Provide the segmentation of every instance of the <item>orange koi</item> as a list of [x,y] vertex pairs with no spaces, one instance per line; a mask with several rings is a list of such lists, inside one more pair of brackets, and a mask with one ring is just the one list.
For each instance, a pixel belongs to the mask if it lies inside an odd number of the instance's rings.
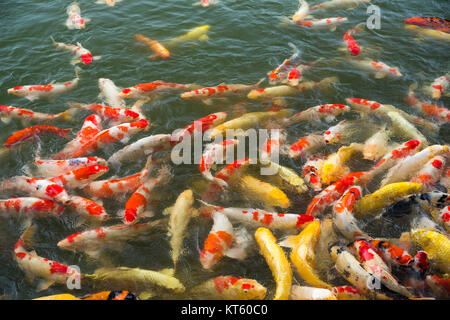
[[164,58],[162,59],[168,58],[170,57],[170,53],[168,49],[163,46],[162,44],[155,40],[146,37],[141,34],[135,34],[135,39],[140,42],[146,44],[155,54],[148,57],[151,59]]
[[61,129],[53,126],[47,125],[36,125],[16,132],[9,136],[5,142],[4,146],[8,148],[16,147],[25,141],[36,137],[44,133],[49,133],[56,134],[64,138],[66,138],[71,129]]

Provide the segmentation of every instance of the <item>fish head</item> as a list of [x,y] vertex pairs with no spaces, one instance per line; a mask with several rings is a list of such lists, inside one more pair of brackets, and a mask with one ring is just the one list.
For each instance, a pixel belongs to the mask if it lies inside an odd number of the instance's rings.
[[16,86],[18,87],[11,88],[7,90],[8,94],[12,94],[16,96],[22,97],[26,95],[26,88],[23,86]]
[[137,89],[132,87],[130,88],[126,88],[121,91],[119,95],[120,97],[121,98],[125,98],[123,99],[130,98],[135,98],[136,92],[137,94]]
[[181,94],[181,98],[187,100],[195,98],[196,92],[194,91],[187,91],[189,92],[185,92]]
[[232,285],[230,289],[234,291],[239,300],[261,300],[265,298],[267,291],[267,289],[256,281],[251,279],[244,279],[246,278],[236,279],[235,277],[236,281]]
[[263,94],[265,90],[264,88],[259,88],[261,89],[255,89],[250,91],[247,96],[250,99],[257,99]]

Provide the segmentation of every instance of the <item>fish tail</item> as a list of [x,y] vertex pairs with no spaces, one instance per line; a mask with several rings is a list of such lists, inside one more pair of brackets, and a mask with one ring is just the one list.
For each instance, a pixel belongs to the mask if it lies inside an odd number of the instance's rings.
[[280,20],[283,26],[285,26],[292,25],[293,23],[293,21],[287,17],[283,17],[285,16],[281,17],[280,16]]
[[69,108],[69,109],[56,115],[56,118],[61,119],[66,121],[70,121],[73,120],[74,116],[81,110],[78,108]]
[[79,74],[82,69],[78,66],[76,66],[75,69],[74,68],[76,78],[79,79]]
[[33,247],[34,243],[34,235],[36,231],[36,225],[31,225],[24,231],[20,238],[22,241],[24,248],[28,249]]
[[58,44],[53,37],[54,36],[50,36],[50,38],[53,44],[54,44],[57,48]]
[[157,179],[158,179],[160,184],[162,185],[166,185],[167,184],[172,180],[173,176],[169,166],[168,165],[164,165],[159,169]]

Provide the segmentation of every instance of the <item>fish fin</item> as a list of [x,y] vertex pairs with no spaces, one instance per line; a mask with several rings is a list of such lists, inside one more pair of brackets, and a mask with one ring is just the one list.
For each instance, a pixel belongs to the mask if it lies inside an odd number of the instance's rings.
[[24,230],[25,229],[29,228],[32,224],[32,218],[29,217],[27,218],[21,222],[21,226]]
[[57,80],[53,80],[47,85],[53,85],[56,81]]
[[228,188],[228,183],[223,180],[219,178],[214,177],[213,179],[215,183],[221,187],[222,188]]
[[73,58],[70,63],[73,65],[75,65],[79,63],[81,63],[81,59],[77,58]]
[[386,76],[385,73],[379,72],[378,71],[375,75],[375,78],[378,79],[382,79]]
[[171,206],[166,208],[165,208],[162,213],[164,215],[170,215],[174,207],[175,206]]
[[156,214],[153,211],[147,210],[148,211],[144,211],[141,216],[143,218],[150,218],[154,216]]
[[11,118],[9,117],[2,117],[0,118],[3,123],[5,124],[9,124],[11,122]]
[[87,23],[88,23],[92,20],[89,18],[84,18],[84,22]]
[[127,144],[130,139],[130,137],[125,137],[120,140],[119,141],[124,144]]
[[202,99],[201,101],[205,104],[209,106],[211,106],[213,104],[213,100],[208,98],[209,99]]
[[27,282],[32,283],[34,281],[35,277],[32,273],[28,272],[25,272],[25,278]]
[[87,250],[83,251],[86,255],[93,259],[97,260],[99,259],[101,254],[101,250],[99,249],[95,250]]
[[[26,229],[21,236],[21,239],[23,240],[23,244],[26,249],[33,247],[34,243],[34,239],[33,238],[37,228],[36,225],[32,225]],[[37,254],[34,252],[33,250],[34,254]]]
[[298,235],[291,235],[293,236],[288,236],[280,240],[278,243],[279,246],[289,248],[293,248],[298,241]]
[[290,19],[288,17],[282,16],[284,17],[280,17],[280,20],[282,24],[282,26],[286,26],[294,24],[294,22]]
[[159,273],[169,276],[173,277],[174,275],[174,269],[172,268],[164,268],[166,269],[162,269],[158,271]]
[[99,60],[103,57],[99,56],[94,56],[93,59],[94,61]]
[[145,292],[141,292],[138,296],[140,300],[147,300],[151,299],[154,295],[153,293],[148,291],[143,291]]
[[333,25],[329,27],[329,30],[333,32],[336,31],[337,28],[336,25]]
[[204,41],[209,39],[209,37],[207,35],[203,35],[198,38],[199,40],[200,41]]
[[47,290],[50,286],[54,284],[54,281],[50,280],[40,280],[37,286],[37,290],[38,292],[40,291]]
[[235,246],[230,248],[225,252],[226,257],[227,256],[233,259],[242,260],[246,258],[247,257],[247,253],[246,252],[243,248],[238,245]]

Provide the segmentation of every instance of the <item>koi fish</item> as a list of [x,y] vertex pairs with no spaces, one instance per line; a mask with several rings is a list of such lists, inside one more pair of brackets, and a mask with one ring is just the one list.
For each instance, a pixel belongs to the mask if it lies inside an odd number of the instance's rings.
[[383,259],[386,262],[390,265],[395,265],[399,266],[408,267],[412,265],[415,259],[406,250],[392,244],[386,241],[371,239],[372,240],[367,240],[370,244],[375,250]]
[[[62,160],[42,159],[39,157],[37,157],[30,166],[26,166],[23,170],[26,174],[31,175],[31,170],[35,176],[42,178],[49,178],[61,175],[71,171],[90,166],[95,165],[105,166],[107,162],[103,159],[98,157],[90,157],[74,158],[66,160]],[[29,169],[33,166],[33,170]]]
[[294,52],[293,53],[289,58],[284,60],[277,68],[268,73],[269,84],[274,85],[283,80],[284,76],[284,73],[288,72],[291,68],[295,68],[300,62],[300,50],[293,44],[289,42],[288,45],[292,48]]
[[231,207],[227,208],[211,205],[205,202],[198,200],[206,206],[201,211],[203,214],[215,212],[219,212],[225,214],[230,220],[239,222],[254,227],[265,227],[274,230],[279,229],[283,230],[290,229],[295,229],[300,230],[316,219],[310,216],[299,214],[281,213],[269,212],[261,209],[247,208],[233,208]]
[[222,142],[208,145],[205,150],[199,164],[199,170],[206,179],[212,182],[215,182],[219,185],[223,187],[227,187],[227,183],[223,180],[214,178],[211,173],[211,169],[214,164],[223,162],[224,158],[229,150],[235,146],[238,145],[239,141],[235,139],[229,139]]
[[311,134],[301,138],[294,143],[289,147],[289,157],[295,159],[306,156],[310,154],[316,150],[325,146],[326,144],[324,140],[323,135]]
[[78,2],[74,2],[70,5],[69,5],[66,11],[68,16],[68,18],[65,25],[66,25],[68,29],[82,29],[86,27],[86,23],[87,23],[92,20],[88,18],[82,18],[80,14],[81,14],[80,8],[78,4]]
[[50,181],[46,179],[30,178],[26,176],[16,176],[2,181],[0,185],[0,190],[3,191],[19,192],[28,194],[29,196],[55,201],[61,204],[65,204],[69,201],[69,197],[66,190],[60,185]]
[[409,105],[413,107],[414,110],[418,112],[425,117],[433,121],[437,121],[441,124],[448,123],[450,120],[450,111],[449,109],[425,102],[419,100],[415,97],[414,92],[416,85],[410,85],[408,96],[404,99]]
[[75,73],[76,77],[72,80],[64,83],[56,83],[53,81],[46,85],[22,85],[11,88],[6,91],[10,94],[20,97],[25,98],[31,101],[39,99],[44,99],[54,100],[54,97],[71,91],[75,89],[78,85],[79,79],[79,74],[80,68],[75,68]]
[[355,39],[354,40],[353,35],[356,33],[361,32],[363,26],[362,24],[358,24],[355,28],[349,29],[344,35],[343,40],[345,41],[348,52],[352,55],[355,56],[359,55],[361,49],[359,45]]
[[70,102],[66,103],[72,108],[79,108],[90,111],[94,112],[100,116],[104,121],[108,121],[110,126],[115,126],[124,123],[136,121],[140,120],[140,115],[134,111],[124,108],[116,108],[98,104],[85,104],[74,102]]
[[50,181],[58,184],[65,188],[66,190],[70,189],[81,188],[92,181],[96,179],[108,171],[109,169],[108,167],[100,165],[92,165],[90,166],[84,167],[70,171],[58,176],[47,179]]
[[204,269],[209,270],[221,260],[223,256],[225,256],[230,248],[233,242],[234,233],[233,228],[227,217],[223,213],[217,212],[213,212],[212,217],[214,222],[211,230],[204,242],[204,249],[200,253],[200,261]]
[[171,139],[172,135],[168,134],[156,134],[141,139],[126,146],[113,154],[107,161],[109,165],[116,167],[122,163],[134,161],[138,159],[147,157],[154,152],[170,148],[171,144]]
[[450,41],[450,35],[449,33],[438,30],[430,29],[425,28],[414,25],[407,24],[403,27],[407,30],[416,34],[416,35],[420,40],[427,39],[433,39],[440,40],[448,42]]
[[340,286],[338,287],[333,287],[331,291],[337,299],[338,300],[364,300],[368,299],[356,288],[351,286]]
[[267,290],[266,288],[255,280],[251,279],[229,276],[218,276],[196,286],[190,290],[190,295],[200,299],[223,300],[261,300],[265,297]]
[[35,121],[42,121],[65,120],[72,120],[73,115],[75,110],[69,109],[61,113],[55,114],[49,114],[37,112],[27,109],[10,106],[4,105],[0,105],[0,118],[4,123],[8,123],[12,119],[18,119],[24,121],[30,120]]
[[105,4],[111,7],[111,6],[115,6],[116,3],[121,1],[123,0],[98,0],[94,3],[101,4]]
[[356,220],[353,214],[353,209],[356,202],[361,198],[362,194],[362,188],[359,186],[353,186],[346,190],[340,199],[336,203],[333,208],[333,223],[337,228],[346,238],[350,240],[354,240],[357,238],[363,238],[370,239],[370,237],[359,228]]
[[266,169],[270,172],[274,172],[274,174],[269,177],[269,181],[272,181],[281,188],[288,191],[292,191],[301,194],[309,190],[303,179],[293,170],[284,166],[282,166],[272,161],[268,161],[264,163],[260,160],[260,166],[262,170]]
[[284,192],[278,188],[268,183],[264,182],[249,175],[245,175],[247,176],[242,177],[239,183],[239,188],[246,196],[248,198],[255,201],[259,201],[263,202],[266,206],[270,207],[275,206],[273,207],[287,208],[291,206],[290,200]]
[[439,180],[443,172],[445,165],[446,161],[444,157],[440,156],[436,156],[428,161],[422,168],[415,176],[411,178],[411,182],[421,183],[425,187],[423,188],[429,189],[435,185]]
[[372,0],[331,0],[329,1],[323,2],[319,4],[312,7],[311,6],[311,10],[326,9],[348,8],[355,8],[360,5],[366,3],[368,3]]
[[[428,89],[428,91],[432,98],[436,100],[441,98],[442,95],[448,95],[447,91],[450,86],[450,74],[448,73],[445,75],[437,78],[433,81]],[[449,28],[449,32],[450,34],[450,30]]]
[[331,289],[331,286],[320,279],[315,269],[315,262],[314,264],[315,256],[314,249],[319,239],[321,229],[319,220],[315,220],[310,223],[297,235],[288,237],[279,244],[283,246],[293,247],[290,255],[290,259],[295,266],[298,273],[303,280],[308,284],[314,287],[327,289]]
[[166,43],[165,44],[166,47],[170,47],[184,42],[193,40],[202,41],[209,39],[207,32],[209,31],[210,27],[209,25],[203,25],[191,29],[185,34],[181,36],[175,38],[171,40]]
[[390,118],[392,125],[392,130],[405,138],[418,140],[424,143],[424,144],[428,144],[427,140],[424,135],[399,113],[394,111],[389,111],[386,115]]
[[155,54],[149,56],[149,59],[154,59],[161,58],[165,59],[170,57],[170,53],[162,44],[155,40],[153,40],[144,36],[140,34],[135,34],[135,39],[140,42],[147,45]]
[[31,299],[34,300],[82,300],[70,294],[58,294],[56,295],[47,296]]
[[304,20],[296,21],[295,24],[302,27],[305,27],[313,29],[318,29],[327,28],[331,31],[335,31],[338,25],[340,24],[348,21],[348,18],[344,17],[331,17],[329,18],[322,19]]
[[302,174],[304,179],[308,185],[312,187],[314,191],[318,191],[322,190],[322,184],[320,178],[320,173],[324,160],[325,159],[313,157],[306,161],[302,169]]
[[291,125],[304,121],[319,120],[324,119],[329,122],[335,119],[335,117],[343,113],[350,111],[350,107],[346,105],[338,104],[326,104],[324,105],[320,105],[309,108],[296,114],[289,118],[286,122],[287,125]]
[[104,207],[89,199],[78,196],[71,196],[67,204],[72,209],[84,219],[87,219],[91,221],[105,221],[109,219],[109,216]]
[[236,84],[220,84],[216,86],[212,87],[207,87],[189,91],[182,93],[180,97],[186,100],[190,100],[199,99],[203,100],[213,98],[220,97],[224,97],[234,95],[238,95],[245,94],[251,90],[258,87],[260,82],[264,81],[262,79],[257,83],[252,85]]
[[60,42],[56,42],[51,36],[51,39],[56,48],[62,50],[71,52],[74,57],[71,61],[71,64],[74,65],[82,62],[83,64],[88,65],[92,63],[93,61],[101,59],[101,56],[93,56],[90,51],[82,46],[78,41],[76,45],[71,44],[67,44]]
[[433,215],[433,217],[439,224],[444,226],[446,231],[449,232],[450,232],[450,206],[445,206],[447,207],[442,208],[439,212]]
[[427,275],[425,280],[427,284],[432,290],[434,295],[441,298],[448,298],[450,295],[450,279],[447,279],[441,278],[435,275]]
[[422,188],[422,185],[418,183],[406,182],[399,182],[386,185],[382,187],[376,191],[361,198],[355,205],[354,209],[357,216],[364,216],[376,214],[378,210],[383,208],[389,205],[394,203],[406,195],[419,192]]
[[179,258],[183,251],[183,240],[186,234],[186,230],[188,225],[191,218],[197,215],[196,211],[193,208],[194,198],[192,190],[188,189],[179,195],[173,207],[169,209],[170,213],[168,235],[170,238],[171,252],[171,256],[175,269]]
[[284,85],[265,88],[255,89],[248,93],[247,98],[257,100],[270,100],[274,98],[289,96],[295,96],[303,93],[317,88],[321,90],[327,89],[340,80],[336,77],[329,77],[325,78],[318,82],[311,81],[299,83],[297,86],[292,86]]
[[303,20],[309,15],[309,6],[306,0],[299,0],[299,5],[300,5],[298,9],[294,14],[292,17],[292,21],[295,22]]
[[410,24],[425,28],[435,29],[436,30],[448,33],[450,33],[450,22],[449,20],[436,17],[414,17],[404,20],[405,25],[406,24]]
[[369,59],[355,60],[352,59],[348,61],[356,67],[363,71],[375,74],[375,79],[382,79],[388,76],[391,77],[401,77],[403,76],[400,71],[396,68],[390,66],[383,62],[379,61],[374,61]]
[[120,94],[121,90],[116,86],[112,80],[105,78],[99,78],[98,83],[98,84],[100,91],[99,97],[103,99],[106,103],[108,105],[114,108],[126,108],[126,104],[124,100],[120,97]]
[[14,247],[14,257],[19,267],[25,274],[28,280],[32,281],[35,277],[42,278],[42,279],[38,286],[37,290],[41,291],[46,289],[53,284],[56,283],[66,284],[70,278],[80,280],[81,276],[76,270],[66,265],[61,264],[55,261],[40,257],[35,251],[27,251],[25,243],[31,243],[33,234],[35,231],[35,227],[31,226],[25,231],[17,242]]
[[130,292],[125,290],[114,290],[112,291],[104,291],[92,294],[82,297],[82,300],[140,300],[137,296]]
[[79,157],[93,152],[104,147],[109,144],[119,141],[123,143],[127,143],[133,134],[149,129],[150,124],[149,120],[141,119],[134,122],[117,125],[109,128],[98,133],[90,140],[85,143],[79,148],[70,156],[75,157]]
[[320,177],[321,182],[325,184],[330,184],[342,178],[346,175],[350,173],[350,169],[344,164],[356,153],[362,153],[362,145],[357,143],[353,143],[348,146],[341,147],[336,153],[332,154],[325,159],[321,166]]
[[101,119],[98,115],[94,114],[85,118],[82,126],[74,139],[67,143],[65,147],[58,153],[52,156],[53,159],[62,159],[73,158],[73,154],[77,153],[83,146],[91,141],[103,128],[101,123]]
[[193,6],[197,6],[199,5],[203,7],[207,7],[211,5],[213,5],[219,3],[219,0],[203,0],[193,3]]
[[305,214],[313,216],[316,216],[322,212],[325,208],[329,206],[337,200],[343,195],[345,191],[355,184],[364,182],[368,173],[366,172],[353,172],[355,173],[350,173],[336,182],[332,184],[322,191],[322,192],[315,196],[308,206]]
[[344,137],[347,131],[351,131],[349,129],[351,125],[351,123],[346,121],[347,120],[343,120],[336,125],[331,127],[326,131],[325,131],[323,135],[325,144],[332,144],[337,142],[341,142],[341,141]]
[[429,259],[433,261],[439,269],[446,273],[450,272],[450,241],[447,236],[441,233],[431,230],[424,228],[420,228],[416,229],[411,229],[410,233],[411,239],[426,251],[429,257]]
[[290,299],[295,300],[337,300],[333,292],[327,289],[311,287],[294,285],[291,287]]
[[64,239],[59,241],[57,245],[60,249],[78,252],[82,252],[93,258],[97,259],[105,249],[109,249],[117,251],[121,251],[126,243],[126,241],[133,240],[156,231],[163,232],[167,225],[167,219],[160,219],[140,224],[127,225],[121,224],[87,230],[70,235]]
[[165,92],[178,91],[185,91],[194,89],[198,88],[198,85],[191,84],[187,84],[167,83],[159,80],[147,83],[143,83],[127,88],[123,89],[119,95],[122,99],[148,99],[157,95]]
[[171,180],[171,175],[169,170],[167,167],[163,167],[158,174],[157,179],[151,179],[147,178],[142,184],[131,196],[128,200],[125,205],[125,209],[123,213],[123,224],[131,224],[136,222],[139,218],[146,217],[152,217],[153,213],[150,211],[146,211],[147,204],[151,198],[154,189],[158,186],[166,184]]
[[292,281],[292,270],[289,262],[284,252],[276,242],[276,239],[270,230],[260,226],[256,231],[254,235],[259,247],[261,253],[265,259],[271,271],[276,283],[276,290],[273,300],[288,300],[291,291]]
[[388,153],[389,149],[388,144],[390,137],[390,132],[383,128],[377,132],[365,141],[363,149],[363,155],[364,159],[371,160],[373,161],[379,159]]
[[413,174],[417,172],[431,159],[437,156],[442,155],[447,155],[449,151],[449,147],[446,145],[435,145],[428,147],[417,153],[408,157],[401,161],[389,170],[385,178],[382,180],[381,185],[382,186],[399,181],[403,181],[407,180]]
[[[180,141],[186,137],[192,137],[193,134],[197,133],[202,133],[207,132],[206,134],[208,137],[208,133],[211,132],[211,137],[217,128],[221,127],[220,124],[224,122],[227,116],[227,112],[217,112],[197,120],[192,123],[179,131],[173,133],[171,139],[172,143]],[[207,131],[213,128],[215,128],[211,131]]]
[[0,200],[0,217],[12,217],[14,216],[32,218],[36,217],[38,218],[43,217],[56,216],[60,216],[64,210],[64,206],[61,205],[51,200],[41,199],[33,197],[20,197],[18,198],[12,198],[4,200]]

